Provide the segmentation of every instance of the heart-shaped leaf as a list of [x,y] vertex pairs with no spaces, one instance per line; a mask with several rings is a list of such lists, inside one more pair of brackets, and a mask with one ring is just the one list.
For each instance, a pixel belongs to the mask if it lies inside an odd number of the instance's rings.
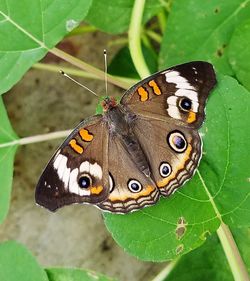
[[67,33],[77,26],[86,15],[93,0],[73,0],[69,1],[65,0],[24,0],[20,1],[10,0],[0,0],[0,62],[1,66],[0,71],[0,93],[4,93],[12,87],[34,63],[41,59],[48,51],[51,48],[57,44],[63,37]]
[[235,27],[245,20],[249,18],[250,10],[249,0],[230,0],[224,1],[210,0],[202,1],[202,5],[200,1],[190,1],[181,0],[174,1],[162,43],[160,57],[160,64],[162,68],[193,60],[203,60],[212,62],[218,70],[225,74],[232,74],[232,69],[228,62],[227,51],[228,44]]
[[38,264],[34,257],[30,253],[29,251],[20,244],[14,241],[9,241],[4,243],[0,244],[0,280],[7,281],[15,281],[19,280],[32,281],[48,281],[46,273]]
[[49,268],[51,269],[46,269],[49,281],[97,281],[95,280],[102,281],[110,281],[114,280],[98,273],[88,270],[75,269],[59,268]]
[[[102,0],[93,0],[93,4],[90,9],[86,19],[88,22],[95,26],[99,29],[106,32],[115,34],[120,33],[127,31],[129,26],[132,9],[134,4],[134,0],[114,0],[110,1]],[[146,0],[145,3],[145,7],[143,21],[144,23],[148,21],[151,17],[159,12],[162,8],[161,2],[153,0]]]
[[249,158],[247,151],[250,145],[248,120],[250,119],[250,96],[248,91],[237,83],[235,79],[225,76],[219,76],[218,85],[211,95],[207,105],[207,118],[202,129],[204,145],[204,155],[198,170],[193,179],[186,184],[184,188],[180,189],[168,198],[163,198],[156,205],[131,214],[125,215],[104,214],[106,225],[116,241],[127,251],[143,260],[160,261],[171,259],[188,252],[202,244],[205,240],[207,234],[215,231],[219,227],[221,219],[230,226],[249,226],[250,218],[249,206],[250,202]]
[[250,57],[250,50],[249,46],[250,38],[250,20],[244,22],[236,28],[229,45],[229,51],[228,55],[229,57],[229,61],[232,67],[235,72],[236,76],[243,85],[249,90],[250,90],[250,63],[249,65]]
[[11,190],[13,175],[13,166],[14,158],[17,146],[13,145],[5,147],[1,147],[1,145],[9,142],[17,140],[17,137],[11,126],[1,97],[0,100],[0,156],[0,177],[1,181],[0,188],[0,224],[4,220],[7,214],[9,207],[10,198]]

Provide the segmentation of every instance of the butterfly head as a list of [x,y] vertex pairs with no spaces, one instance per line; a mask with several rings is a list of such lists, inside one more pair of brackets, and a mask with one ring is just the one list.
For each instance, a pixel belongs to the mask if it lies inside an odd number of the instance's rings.
[[106,112],[110,109],[116,106],[117,104],[117,102],[115,98],[113,97],[105,97],[101,104],[104,112]]

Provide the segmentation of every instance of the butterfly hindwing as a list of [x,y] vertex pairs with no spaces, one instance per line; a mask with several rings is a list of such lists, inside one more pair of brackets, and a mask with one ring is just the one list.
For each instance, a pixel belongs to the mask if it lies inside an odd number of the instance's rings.
[[38,204],[52,211],[54,211],[62,206],[77,203],[97,203],[102,201],[109,195],[108,170],[107,164],[108,146],[108,132],[102,119],[102,115],[96,115],[82,122],[64,142],[52,158],[45,169],[37,185],[35,198]]
[[201,153],[202,145],[199,133],[195,130],[185,127],[176,126],[176,124],[172,124],[162,121],[144,118],[139,118],[135,120],[134,131],[137,138],[140,141],[142,148],[148,159],[150,159],[151,175],[156,183],[161,195],[168,196],[172,193],[185,182],[192,177],[201,157]]
[[109,153],[108,160],[110,188],[109,198],[97,205],[100,208],[107,211],[119,213],[125,213],[140,209],[146,206],[154,204],[159,200],[159,192],[154,181],[150,177],[146,177],[138,168],[131,158],[128,152],[118,137],[114,135],[109,138]]

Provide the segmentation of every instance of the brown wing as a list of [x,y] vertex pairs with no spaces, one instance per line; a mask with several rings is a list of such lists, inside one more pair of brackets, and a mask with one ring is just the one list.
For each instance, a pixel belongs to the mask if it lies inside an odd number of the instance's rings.
[[159,196],[159,192],[154,182],[150,177],[146,177],[142,172],[140,172],[135,164],[131,159],[129,155],[117,136],[111,135],[109,142],[109,153],[108,160],[110,188],[111,188],[109,197],[104,201],[96,205],[100,208],[107,211],[119,213],[125,213],[140,209],[146,206],[154,204],[158,201]]
[[52,211],[54,211],[62,206],[74,203],[97,203],[102,201],[109,195],[108,170],[108,161],[107,157],[108,153],[108,131],[103,120],[102,115],[96,115],[82,122],[63,143],[52,158],[43,172],[37,185],[35,197],[38,204]]
[[199,128],[202,124],[205,115],[204,111],[205,103],[209,94],[209,93],[216,83],[215,73],[212,65],[206,62],[198,61],[179,65],[157,73],[143,80],[134,86],[125,93],[121,101],[121,103],[132,111],[137,115],[148,117],[159,120],[164,120],[168,122],[174,122],[171,120],[175,119],[177,125],[194,128]]
[[134,132],[141,144],[142,148],[148,159],[150,159],[151,175],[160,191],[162,195],[167,196],[174,192],[174,191],[186,181],[191,178],[199,163],[202,145],[200,137],[197,131],[190,128],[181,127],[176,125],[157,120],[145,118],[137,118],[134,125]]

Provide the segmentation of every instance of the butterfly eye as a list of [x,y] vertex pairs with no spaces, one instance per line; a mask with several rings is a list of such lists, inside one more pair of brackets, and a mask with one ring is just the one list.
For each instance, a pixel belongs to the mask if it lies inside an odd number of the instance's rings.
[[128,183],[128,187],[130,191],[134,193],[139,192],[142,190],[142,186],[140,182],[136,180],[129,180]]
[[78,184],[80,188],[86,189],[90,187],[92,183],[92,181],[91,177],[87,174],[84,174],[80,176],[78,180]]
[[189,111],[192,107],[192,101],[190,99],[186,98],[182,98],[179,103],[179,105],[181,108],[182,109],[185,111]]
[[185,151],[187,147],[187,142],[183,134],[178,131],[170,132],[167,138],[168,143],[172,149],[176,152],[181,153]]
[[170,165],[168,163],[164,162],[160,165],[160,174],[162,177],[166,177],[169,176],[172,170]]

